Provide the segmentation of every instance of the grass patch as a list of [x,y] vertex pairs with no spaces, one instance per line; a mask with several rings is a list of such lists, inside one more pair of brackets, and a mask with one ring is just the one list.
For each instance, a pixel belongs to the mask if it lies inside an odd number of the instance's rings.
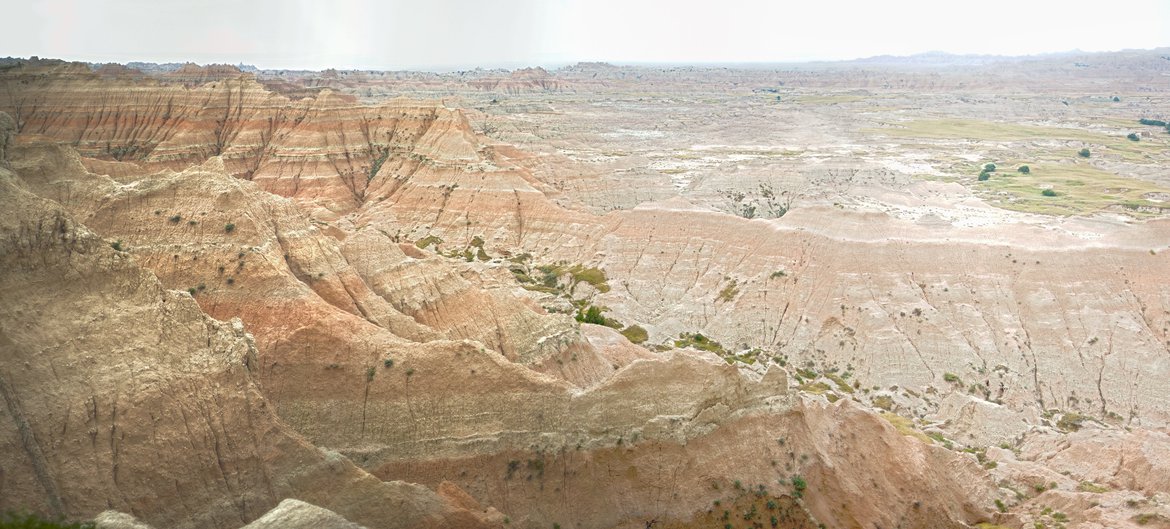
[[1064,413],[1057,422],[1056,426],[1062,430],[1069,431],[1078,431],[1081,427],[1084,421],[1088,420],[1088,417],[1075,413]]
[[586,267],[581,264],[569,265],[560,263],[553,265],[543,265],[536,268],[543,273],[542,282],[545,286],[555,287],[558,278],[566,274],[571,275],[571,284],[569,291],[577,284],[581,282],[588,283],[601,293],[605,293],[610,291],[605,272],[597,267]]
[[910,419],[901,416],[887,411],[879,414],[886,420],[902,435],[913,437],[921,441],[926,444],[932,444],[932,439],[922,432],[916,429]]
[[736,279],[731,279],[719,294],[717,299],[724,302],[730,302],[740,293]]
[[437,246],[443,242],[443,241],[439,236],[429,235],[425,237],[416,241],[415,244],[419,249],[425,249],[433,244]]
[[832,390],[830,386],[824,382],[817,381],[807,383],[797,387],[802,391],[820,395]]
[[[1126,134],[1131,131],[1121,128],[1113,134],[1076,128],[1038,126],[975,120],[951,119],[932,120],[919,120],[902,123],[896,128],[864,129],[864,132],[880,134],[901,138],[921,138],[926,139],[1019,142],[1033,142],[1043,140],[1059,140],[1089,144],[1093,146],[1095,151],[1104,146],[1106,155],[1115,155],[1134,162],[1153,162],[1166,151],[1165,140],[1134,142],[1127,139]],[[1074,157],[1076,153],[1069,151],[1065,156]]]
[[709,338],[699,333],[680,333],[679,339],[674,342],[675,348],[692,348],[704,351],[713,352],[721,355],[725,355],[726,351],[720,343]]
[[[978,183],[977,188],[988,202],[1004,209],[1051,215],[1079,215],[1096,213],[1108,209],[1120,209],[1133,217],[1150,217],[1170,212],[1168,205],[1149,200],[1144,197],[1153,193],[1170,193],[1170,190],[1149,182],[1121,176],[1096,168],[1086,162],[1072,163],[1048,163],[1031,165],[1029,173],[1003,173],[996,178]],[[1058,190],[1055,196],[1046,196],[1043,190]]]
[[1111,490],[1109,487],[1098,485],[1094,483],[1086,481],[1081,481],[1077,488],[1078,491],[1098,494],[1108,492]]
[[642,344],[648,340],[648,332],[643,328],[637,325],[630,325],[619,332],[631,342],[635,344]]
[[826,373],[826,377],[830,379],[837,387],[841,391],[845,393],[854,393],[854,388],[845,380],[840,376],[834,373]]

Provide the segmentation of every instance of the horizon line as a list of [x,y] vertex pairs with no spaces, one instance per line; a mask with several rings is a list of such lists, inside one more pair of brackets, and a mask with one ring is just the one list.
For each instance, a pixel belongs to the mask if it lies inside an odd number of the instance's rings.
[[1042,58],[1076,54],[1100,55],[1116,53],[1170,51],[1170,45],[1147,48],[1124,48],[1105,50],[1084,50],[1077,48],[1059,51],[1019,54],[965,53],[955,53],[942,50],[929,50],[908,54],[883,54],[845,58],[815,58],[766,61],[653,61],[586,59],[551,61],[531,63],[519,61],[504,61],[473,66],[465,65],[408,65],[388,67],[327,67],[323,68],[299,67],[291,68],[263,67],[241,60],[230,62],[219,61],[199,62],[195,60],[146,60],[104,61],[30,55],[26,57],[7,56],[1,60],[56,60],[68,63],[80,63],[92,66],[115,64],[126,66],[132,63],[152,64],[157,66],[190,64],[200,67],[220,65],[249,68],[261,72],[291,71],[296,72],[323,72],[328,70],[341,71],[434,73],[438,74],[482,70],[498,70],[513,71],[531,68],[557,70],[582,64],[604,64],[617,67],[759,67],[787,65],[837,64],[888,58],[901,59],[928,56],[935,56],[959,58],[1008,59]]

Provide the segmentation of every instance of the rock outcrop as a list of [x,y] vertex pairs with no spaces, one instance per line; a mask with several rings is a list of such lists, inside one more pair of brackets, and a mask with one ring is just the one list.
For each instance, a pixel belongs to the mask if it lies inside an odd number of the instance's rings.
[[6,271],[0,279],[0,348],[0,389],[4,402],[0,442],[4,471],[0,509],[29,509],[72,518],[87,518],[110,508],[136,515],[153,525],[169,527],[239,527],[266,513],[282,498],[293,497],[321,505],[369,527],[484,526],[483,514],[456,508],[422,486],[378,481],[339,456],[323,453],[281,424],[251,376],[258,367],[255,347],[239,320],[224,323],[206,316],[189,294],[166,289],[133,258],[95,235],[55,203],[35,196],[10,172],[0,168],[0,193],[6,205],[0,212],[0,262]]

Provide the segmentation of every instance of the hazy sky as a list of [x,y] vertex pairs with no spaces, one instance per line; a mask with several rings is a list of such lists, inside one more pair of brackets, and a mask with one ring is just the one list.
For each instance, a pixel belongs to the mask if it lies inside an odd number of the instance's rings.
[[155,61],[251,63],[263,68],[428,68],[433,69],[560,64],[586,60],[625,62],[770,62],[850,58],[931,51],[1018,55],[1079,49],[1089,51],[1170,46],[1170,0],[835,0],[724,0],[720,1],[576,0],[203,0],[0,0],[6,22],[0,34],[0,56],[40,56],[99,62]]

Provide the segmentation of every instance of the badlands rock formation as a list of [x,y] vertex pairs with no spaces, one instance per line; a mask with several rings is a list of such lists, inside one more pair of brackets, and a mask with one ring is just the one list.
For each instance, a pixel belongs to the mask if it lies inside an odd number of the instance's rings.
[[[0,72],[0,106],[16,135],[3,141],[6,260],[0,332],[8,417],[4,469],[2,509],[21,508],[82,519],[113,508],[157,527],[233,527],[318,520],[372,527],[440,525],[590,528],[662,526],[807,527],[968,527],[978,523],[1122,526],[1167,517],[1164,479],[1170,310],[1163,196],[1167,138],[1152,136],[1134,145],[1099,127],[1156,110],[1164,91],[1119,106],[1085,89],[1147,82],[1148,56],[1092,56],[1111,67],[1086,77],[1057,63],[989,65],[972,89],[969,73],[884,63],[787,71],[640,70],[594,65],[506,74],[244,73],[222,67],[150,73],[51,61],[20,62]],[[1065,103],[1011,95],[1006,78],[1034,67],[1063,84]],[[1009,124],[971,121],[969,114],[994,102]],[[1064,201],[1039,203],[1026,186],[1057,186]],[[988,184],[972,176],[986,159],[1004,165]],[[1095,196],[1070,181],[1089,178],[1108,187]],[[580,322],[593,306],[613,328]],[[1086,143],[1097,153],[1090,161],[1065,159]],[[444,101],[383,97],[404,90]],[[929,105],[907,109],[907,89]],[[1005,175],[1024,161],[1035,176]],[[166,458],[181,442],[191,457]]]
[[0,169],[0,184],[6,205],[2,218],[4,275],[0,286],[5,302],[0,322],[3,339],[1,392],[4,398],[4,509],[29,509],[71,518],[92,516],[108,508],[130,513],[161,527],[238,527],[256,518],[288,496],[322,505],[370,527],[485,526],[492,514],[461,509],[425,488],[398,482],[380,482],[338,455],[323,452],[283,426],[250,374],[258,366],[255,346],[239,320],[224,323],[206,316],[188,294],[166,289],[128,253],[113,248],[55,203],[35,196],[11,171]]

